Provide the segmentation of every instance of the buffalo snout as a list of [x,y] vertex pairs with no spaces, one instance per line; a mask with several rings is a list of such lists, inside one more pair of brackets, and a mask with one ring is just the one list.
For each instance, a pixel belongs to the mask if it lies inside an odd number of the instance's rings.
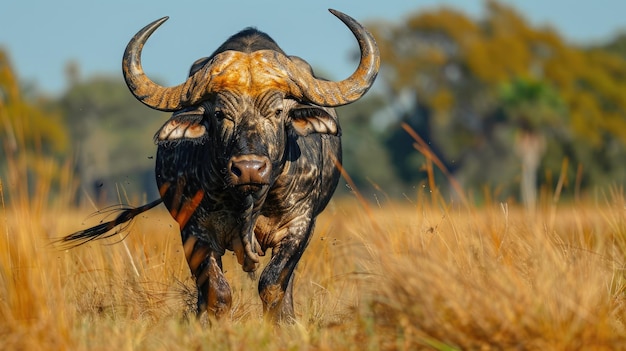
[[240,156],[234,156],[230,159],[228,168],[231,184],[235,186],[261,186],[270,184],[271,167],[271,163],[268,157],[257,155],[242,155]]

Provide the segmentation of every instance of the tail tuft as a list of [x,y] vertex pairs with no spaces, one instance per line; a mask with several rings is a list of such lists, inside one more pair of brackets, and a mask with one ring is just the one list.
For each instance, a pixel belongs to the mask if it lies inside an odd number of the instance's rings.
[[[79,246],[89,242],[93,240],[97,240],[109,238],[127,228],[130,223],[123,225],[131,220],[138,215],[158,205],[162,202],[162,198],[136,208],[124,208],[115,210],[115,212],[120,211],[122,212],[113,220],[105,222],[90,228],[76,232],[54,241],[53,245],[63,249],[67,249]],[[118,226],[122,226],[112,232],[110,232]]]

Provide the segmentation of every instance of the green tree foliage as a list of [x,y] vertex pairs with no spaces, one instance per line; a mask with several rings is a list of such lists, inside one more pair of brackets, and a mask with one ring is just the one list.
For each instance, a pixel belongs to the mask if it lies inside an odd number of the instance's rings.
[[508,124],[525,132],[534,133],[540,133],[545,129],[559,129],[567,126],[564,119],[565,111],[565,107],[558,93],[545,81],[530,79],[515,78],[501,85],[500,94],[500,103]]
[[[533,27],[512,8],[496,1],[487,1],[486,17],[475,20],[456,10],[447,8],[413,14],[399,25],[377,24],[372,29],[381,49],[383,68],[382,75],[391,97],[408,91],[415,95],[416,105],[413,109],[423,111],[418,118],[410,112],[404,115],[406,123],[422,127],[416,129],[453,171],[456,177],[468,187],[479,188],[486,184],[499,189],[503,195],[515,195],[520,173],[520,163],[516,160],[516,133],[521,131],[548,138],[540,174],[558,174],[563,160],[568,159],[573,167],[583,166],[583,186],[625,182],[623,162],[618,161],[625,155],[626,129],[626,63],[622,57],[603,49],[578,47],[568,44],[553,29]],[[416,168],[413,173],[422,176]],[[573,177],[575,172],[570,170],[569,176]]]

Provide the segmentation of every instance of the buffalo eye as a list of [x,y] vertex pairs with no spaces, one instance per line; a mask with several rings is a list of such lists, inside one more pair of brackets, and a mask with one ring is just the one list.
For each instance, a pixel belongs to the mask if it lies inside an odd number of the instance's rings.
[[281,115],[282,115],[283,111],[282,109],[279,109],[275,110],[275,116],[278,117]]
[[219,120],[223,120],[225,117],[224,111],[216,110],[213,114],[215,118]]

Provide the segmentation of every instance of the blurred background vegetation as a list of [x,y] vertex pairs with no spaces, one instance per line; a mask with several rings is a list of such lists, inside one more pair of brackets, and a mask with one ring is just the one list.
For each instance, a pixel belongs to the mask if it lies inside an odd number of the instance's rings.
[[[583,46],[568,43],[553,29],[533,26],[513,8],[495,1],[487,1],[483,18],[471,18],[462,12],[445,7],[408,15],[402,23],[365,23],[376,38],[382,54],[381,83],[359,102],[339,109],[343,131],[344,165],[354,184],[341,183],[339,193],[348,194],[354,186],[369,200],[376,201],[392,198],[416,199],[416,192],[437,190],[453,201],[460,197],[450,179],[475,203],[494,201],[521,202],[532,208],[538,197],[560,187],[564,198],[577,200],[593,191],[611,186],[623,186],[626,178],[626,33],[601,44]],[[61,95],[53,98],[39,95],[31,86],[21,83],[11,66],[10,53],[0,50],[0,141],[5,155],[11,156],[24,149],[20,156],[41,155],[71,166],[77,187],[76,204],[94,203],[100,206],[118,202],[141,201],[158,197],[153,178],[155,146],[152,142],[153,134],[167,118],[167,114],[150,110],[134,99],[123,82],[121,75],[81,77],[79,63],[69,62],[65,73],[70,87]],[[2,177],[6,187],[11,187],[11,181],[27,181],[41,170],[33,169],[13,177]],[[9,163],[8,158],[0,160],[0,174],[9,174],[18,165]],[[407,127],[416,132],[421,143],[407,132]]]

